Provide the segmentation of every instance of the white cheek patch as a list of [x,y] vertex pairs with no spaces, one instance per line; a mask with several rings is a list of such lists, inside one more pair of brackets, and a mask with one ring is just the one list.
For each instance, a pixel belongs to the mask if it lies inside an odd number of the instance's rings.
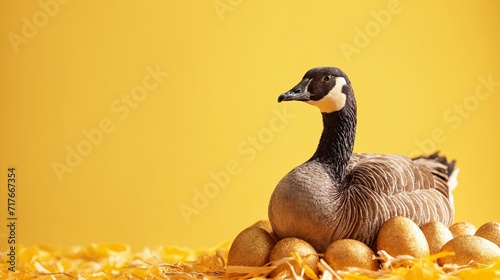
[[328,92],[328,94],[321,99],[317,101],[307,101],[307,103],[315,106],[319,108],[321,112],[328,113],[332,113],[332,112],[341,110],[345,106],[346,100],[346,95],[342,91],[343,86],[347,84],[347,81],[342,77],[336,77],[336,83],[334,87]]

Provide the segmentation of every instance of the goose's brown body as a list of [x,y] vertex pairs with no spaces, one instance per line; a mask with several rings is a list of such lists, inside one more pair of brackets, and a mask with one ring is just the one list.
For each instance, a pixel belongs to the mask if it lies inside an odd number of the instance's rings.
[[422,158],[415,160],[396,155],[353,154],[350,162],[346,184],[337,186],[331,183],[328,167],[317,161],[309,161],[292,170],[278,184],[271,198],[269,216],[274,230],[281,238],[293,236],[307,241],[320,252],[323,252],[330,243],[338,239],[353,238],[372,246],[379,230],[383,222],[394,216],[404,216],[410,218],[419,225],[438,220],[448,226],[453,222],[453,207],[445,178],[447,179],[446,166],[434,160]]
[[382,223],[394,216],[406,216],[421,226],[430,221],[439,221],[447,225],[452,224],[454,213],[453,202],[448,181],[454,164],[448,164],[444,158],[435,155],[413,159],[398,155],[364,154],[352,154],[356,127],[356,104],[353,91],[347,76],[338,68],[327,68],[315,68],[307,72],[301,82],[290,91],[280,96],[279,101],[288,100],[299,100],[318,106],[322,112],[324,129],[316,151],[312,158],[290,171],[278,184],[271,197],[269,205],[269,218],[273,229],[280,238],[295,237],[307,241],[319,252],[324,252],[328,245],[335,240],[347,238],[357,239],[372,247]]

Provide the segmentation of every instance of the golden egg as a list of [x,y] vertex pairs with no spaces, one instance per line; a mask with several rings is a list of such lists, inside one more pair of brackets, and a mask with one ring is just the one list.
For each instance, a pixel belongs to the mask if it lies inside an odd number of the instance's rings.
[[454,236],[455,237],[463,235],[474,235],[476,231],[476,227],[471,223],[467,222],[457,222],[459,223],[455,223],[449,227],[450,230]]
[[371,248],[362,242],[351,239],[343,239],[335,241],[329,245],[325,252],[325,261],[335,270],[345,270],[349,267],[354,267],[377,271],[379,267],[378,261],[373,258],[375,255]]
[[479,228],[477,230],[475,234],[476,236],[480,236],[489,240],[494,243],[498,246],[500,247],[500,223],[496,222],[490,222],[483,225]]
[[500,257],[500,248],[492,242],[482,237],[473,235],[462,235],[454,238],[445,244],[442,248],[441,252],[454,252],[455,256],[449,256],[438,259],[438,264],[441,265],[448,264],[467,265],[471,261],[481,264],[487,265],[491,264]]
[[267,231],[273,238],[276,242],[280,239],[279,238],[272,228],[270,221],[266,220],[261,220],[252,225],[252,227],[258,227],[263,229]]
[[269,262],[270,253],[275,244],[274,240],[268,232],[261,228],[257,227],[249,227],[237,235],[230,248],[228,255],[228,260],[227,264],[231,266],[244,266],[259,267],[264,265]]
[[425,224],[421,227],[422,232],[423,232],[428,243],[429,247],[430,254],[435,254],[441,251],[442,246],[454,237],[450,230],[443,223],[436,221],[432,221],[434,222],[429,222]]
[[411,219],[405,217],[397,216],[389,219],[383,224],[377,236],[376,243],[377,250],[383,250],[392,256],[404,255],[408,255],[419,258],[429,255],[429,247],[426,238],[422,231]]
[[[291,257],[293,252],[297,253],[302,259],[304,263],[308,266],[317,274],[318,272],[318,266],[319,258],[314,248],[307,242],[297,238],[289,237],[291,238],[285,238],[277,242],[271,252],[270,261],[276,261],[280,260],[284,258]],[[281,273],[285,273],[288,278],[293,276],[289,264],[285,263],[280,265],[270,273],[271,277],[275,277]],[[296,261],[294,260],[290,261],[290,263],[293,267],[296,274],[300,275],[302,269]]]

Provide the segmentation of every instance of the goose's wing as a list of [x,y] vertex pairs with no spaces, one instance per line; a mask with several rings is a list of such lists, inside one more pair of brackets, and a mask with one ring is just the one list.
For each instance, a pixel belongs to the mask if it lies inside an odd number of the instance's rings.
[[397,155],[354,154],[349,165],[349,173],[345,182],[343,215],[347,220],[359,222],[342,223],[347,228],[340,228],[334,233],[335,237],[345,238],[345,236],[361,240],[368,244],[372,243],[382,223],[393,216],[404,216],[411,219],[420,226],[430,221],[439,221],[449,226],[453,220],[453,208],[448,197],[447,175],[446,168],[443,164],[424,159],[413,161],[405,157]]
[[435,189],[441,193],[446,197],[449,197],[449,193],[447,167],[443,164],[435,160],[421,157],[413,160],[403,156],[399,155],[365,154],[353,154],[348,168],[351,172],[352,182],[360,183],[367,186],[372,187],[377,191],[385,193],[389,195],[405,192],[410,192],[421,189]]

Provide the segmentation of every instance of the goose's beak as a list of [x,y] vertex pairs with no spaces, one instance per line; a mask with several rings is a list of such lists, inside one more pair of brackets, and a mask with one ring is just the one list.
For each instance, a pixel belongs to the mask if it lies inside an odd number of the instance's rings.
[[282,94],[278,97],[278,102],[287,101],[310,101],[310,94],[307,89],[308,82],[307,80],[303,80],[297,85],[287,92],[286,92]]

